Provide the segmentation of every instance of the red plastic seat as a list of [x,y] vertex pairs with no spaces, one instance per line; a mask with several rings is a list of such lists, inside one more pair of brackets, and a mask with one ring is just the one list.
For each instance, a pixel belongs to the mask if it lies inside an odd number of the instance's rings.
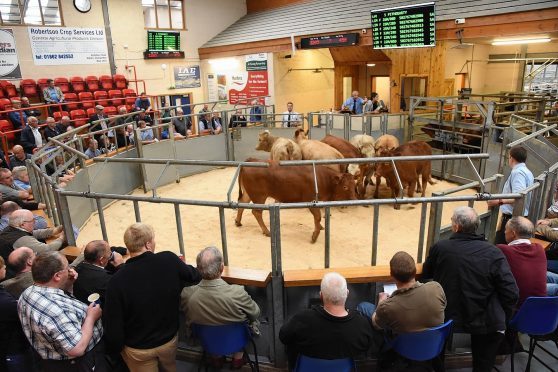
[[86,86],[87,84],[87,89],[92,92],[96,91],[100,89],[99,82],[98,78],[95,76],[88,76],[85,78]]
[[9,110],[13,108],[13,106],[11,100],[6,98],[1,98],[0,101],[0,110],[3,111]]
[[15,97],[19,97],[19,96],[16,85],[10,84],[4,88],[8,97],[10,98]]
[[80,109],[76,110],[72,110],[70,113],[71,120],[74,122],[74,127],[78,127],[86,124],[88,119],[86,114],[84,110]]
[[43,90],[48,87],[47,79],[46,78],[42,78],[37,80],[37,86],[38,84],[41,100],[43,96]]
[[107,98],[108,98],[108,94],[106,91],[98,90],[93,93],[95,101],[96,101],[96,105],[108,106],[109,104],[108,99],[104,99]]
[[78,102],[79,100],[77,94],[72,92],[68,92],[70,93],[66,93],[65,96],[66,106],[69,111],[79,109],[79,105],[80,106]]
[[[124,103],[122,92],[119,90],[109,90],[108,93],[109,97],[111,100],[113,106],[118,106],[123,104]],[[116,99],[119,98],[121,99]]]
[[113,74],[113,81],[116,89],[126,89],[128,84],[126,79],[124,75],[119,74],[115,74],[114,76]]
[[66,111],[54,111],[53,114],[53,118],[58,122],[64,116],[70,116],[68,112]]
[[63,94],[70,92],[70,87],[68,79],[63,77],[57,77],[59,78],[55,78],[54,81],[55,86],[59,87]]
[[85,83],[82,77],[76,76],[70,78],[72,89],[76,94],[80,94],[78,93],[85,91]]
[[112,106],[106,106],[104,110],[105,114],[109,116],[117,115],[118,112],[116,107]]
[[89,118],[96,113],[96,112],[95,108],[88,108],[87,111],[87,117]]
[[100,78],[99,79],[102,89],[107,90],[113,89],[113,81],[111,76],[107,75],[102,75],[98,77]]
[[6,98],[6,94],[2,88],[0,88],[0,98]]
[[[84,109],[91,108],[95,106],[95,104],[93,101],[94,98],[92,93],[90,92],[81,92],[78,94],[79,100],[83,108]],[[90,101],[88,102],[83,102],[85,101]]]
[[132,89],[123,89],[122,92],[123,96],[126,97],[134,97],[134,99],[137,95],[136,92]]
[[[4,133],[9,132],[14,130],[13,124],[8,120],[0,120],[0,131]],[[8,141],[13,142],[15,139],[15,133],[10,133],[6,135]]]
[[20,88],[22,91],[24,96],[37,96],[37,84],[35,80],[31,79],[22,79],[20,83]]

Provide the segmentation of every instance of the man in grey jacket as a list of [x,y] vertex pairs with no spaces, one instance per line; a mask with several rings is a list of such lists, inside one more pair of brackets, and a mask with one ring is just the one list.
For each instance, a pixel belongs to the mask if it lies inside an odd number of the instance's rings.
[[[185,313],[187,324],[219,325],[237,322],[248,321],[257,333],[258,318],[260,311],[259,307],[242,286],[227,284],[221,277],[224,267],[222,254],[216,247],[207,247],[198,254],[196,261],[198,270],[203,278],[198,285],[184,288],[181,295],[181,309]],[[233,354],[232,368],[236,369],[241,367],[243,363],[243,351]]]

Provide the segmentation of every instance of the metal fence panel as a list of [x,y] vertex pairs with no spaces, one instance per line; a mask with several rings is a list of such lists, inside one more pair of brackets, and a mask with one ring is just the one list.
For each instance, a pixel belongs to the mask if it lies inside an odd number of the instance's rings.
[[[224,143],[226,139],[226,134],[220,134],[218,135],[212,135],[189,139],[175,142],[176,150],[176,159],[181,160],[226,160],[226,148]],[[181,178],[182,177],[206,171],[215,167],[194,166],[186,165],[177,165],[176,167]]]

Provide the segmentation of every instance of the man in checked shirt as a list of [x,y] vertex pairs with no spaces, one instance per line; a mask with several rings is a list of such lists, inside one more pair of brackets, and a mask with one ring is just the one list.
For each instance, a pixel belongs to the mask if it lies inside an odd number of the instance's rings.
[[57,251],[40,253],[36,257],[32,267],[32,273],[34,284],[23,292],[18,303],[18,312],[25,335],[33,347],[42,358],[41,363],[42,370],[46,372],[87,371],[103,372],[107,370],[104,357],[104,346],[101,341],[103,331],[100,319],[102,312],[100,306],[93,303],[88,306],[79,301],[71,295],[73,284],[78,274],[69,266],[67,259]]

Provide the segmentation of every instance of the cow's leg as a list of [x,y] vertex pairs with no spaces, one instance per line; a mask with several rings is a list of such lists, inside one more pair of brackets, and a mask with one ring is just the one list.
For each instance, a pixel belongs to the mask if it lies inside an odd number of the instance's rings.
[[270,232],[266,226],[263,220],[262,213],[263,215],[263,211],[258,209],[254,209],[253,208],[252,213],[256,219],[264,235],[269,237],[270,236]]
[[313,243],[315,243],[320,233],[320,230],[323,229],[320,222],[321,222],[321,213],[319,209],[320,208],[309,208],[309,209],[312,214],[314,218],[315,229],[314,230],[311,241]]
[[[418,176],[416,179],[411,181],[409,184],[408,192],[408,196],[409,198],[413,198],[414,196],[416,185],[416,184],[418,181]],[[417,203],[412,203],[415,204]]]
[[[248,203],[251,201],[250,197],[244,189],[242,195],[239,195],[238,203]],[[244,209],[243,208],[239,208],[237,212],[237,215],[235,221],[235,225],[239,227],[243,225],[242,224],[241,221]]]
[[374,194],[374,198],[377,199],[379,198],[379,186],[381,182],[381,178],[380,176],[376,176],[376,182]]
[[421,196],[424,197],[425,197],[426,189],[430,175],[427,172],[423,172],[422,177],[422,183],[423,187]]
[[[392,198],[397,198],[398,196],[399,191],[398,187],[393,187],[390,185],[389,185],[391,192]],[[400,204],[395,203],[394,205],[394,209],[399,210],[400,208]]]

